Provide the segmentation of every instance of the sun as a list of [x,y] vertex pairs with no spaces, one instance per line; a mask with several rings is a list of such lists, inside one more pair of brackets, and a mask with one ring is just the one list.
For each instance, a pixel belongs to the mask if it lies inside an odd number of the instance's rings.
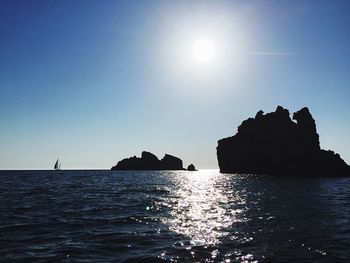
[[193,59],[198,63],[208,63],[212,61],[215,57],[216,53],[216,47],[214,43],[211,39],[200,39],[194,42],[192,51]]

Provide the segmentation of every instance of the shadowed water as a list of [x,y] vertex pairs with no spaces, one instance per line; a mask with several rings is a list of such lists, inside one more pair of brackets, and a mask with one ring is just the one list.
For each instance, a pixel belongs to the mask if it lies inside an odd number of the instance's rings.
[[221,262],[350,262],[350,178],[326,179],[278,178],[266,176],[220,174],[216,171],[205,170],[197,172],[178,172],[70,171],[57,172],[51,171],[0,171],[0,262]]

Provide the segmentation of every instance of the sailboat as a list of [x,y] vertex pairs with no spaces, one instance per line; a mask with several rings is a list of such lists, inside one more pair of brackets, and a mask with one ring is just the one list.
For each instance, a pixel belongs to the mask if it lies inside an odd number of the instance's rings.
[[59,159],[57,159],[55,165],[54,166],[54,170],[59,171],[61,170],[61,161],[60,163]]

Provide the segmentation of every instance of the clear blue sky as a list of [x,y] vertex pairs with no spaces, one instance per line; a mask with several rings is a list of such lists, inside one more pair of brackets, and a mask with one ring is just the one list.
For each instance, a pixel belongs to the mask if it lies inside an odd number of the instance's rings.
[[[217,168],[216,151],[217,140],[234,134],[238,125],[261,109],[266,113],[281,105],[293,112],[304,106],[309,107],[316,121],[322,148],[338,151],[344,160],[350,163],[350,1],[108,1],[28,1],[0,0],[0,169],[43,169],[52,167],[57,157],[61,159],[63,168],[109,168],[122,158],[140,154],[142,150],[152,151],[160,157],[166,152],[183,158],[185,166],[192,162],[200,168]],[[192,42],[203,37],[211,40],[216,46],[216,57],[208,64],[196,64],[188,48]]]

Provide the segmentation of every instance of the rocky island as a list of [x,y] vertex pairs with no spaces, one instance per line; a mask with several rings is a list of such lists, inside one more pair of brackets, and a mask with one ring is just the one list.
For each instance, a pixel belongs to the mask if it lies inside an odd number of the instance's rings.
[[218,141],[217,152],[217,156],[220,172],[227,173],[264,174],[280,176],[288,175],[295,176],[350,176],[350,168],[339,155],[329,150],[321,150],[315,122],[307,107],[305,107],[293,114],[293,121],[290,117],[289,111],[280,106],[278,106],[275,112],[264,114],[263,111],[259,111],[254,118],[250,118],[242,122],[235,136],[222,139]]
[[187,167],[187,171],[197,171],[197,170],[193,164],[191,164]]
[[167,154],[160,160],[153,154],[149,152],[143,151],[140,158],[135,156],[121,160],[116,165],[111,168],[111,170],[187,170],[183,168],[183,163],[181,159],[177,157]]

